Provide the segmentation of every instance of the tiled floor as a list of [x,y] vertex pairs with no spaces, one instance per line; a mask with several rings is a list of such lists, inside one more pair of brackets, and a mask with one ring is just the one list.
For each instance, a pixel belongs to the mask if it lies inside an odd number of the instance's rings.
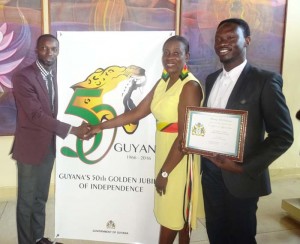
[[[281,209],[281,205],[282,199],[293,198],[300,198],[300,176],[299,176],[282,179],[273,179],[272,182],[273,193],[266,197],[261,198],[259,202],[259,206],[257,215],[258,217],[257,240],[258,244],[300,244],[300,223],[290,218],[285,211]],[[16,231],[15,214],[16,202],[0,202],[0,244],[17,244]],[[200,219],[199,222],[199,226],[197,230],[192,233],[191,244],[209,244],[206,233],[204,219]],[[47,214],[46,235],[50,237],[54,236],[54,201],[52,197],[48,202],[47,207]],[[102,244],[107,244],[103,242],[80,241],[76,240],[60,239],[66,244],[93,244],[97,243]]]

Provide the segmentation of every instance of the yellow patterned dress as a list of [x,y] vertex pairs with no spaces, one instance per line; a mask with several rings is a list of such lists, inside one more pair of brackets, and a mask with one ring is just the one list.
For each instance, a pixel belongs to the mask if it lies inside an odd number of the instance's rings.
[[[192,164],[186,155],[169,175],[168,182],[166,190],[166,194],[161,196],[155,191],[154,214],[159,224],[173,230],[181,230],[187,220],[190,224],[191,228],[196,228],[198,199],[199,195],[199,156],[195,155]],[[176,130],[172,132],[165,132],[160,130],[167,124],[176,123],[178,122],[178,107],[180,95],[184,85],[190,80],[194,80],[200,83],[190,72],[188,75],[184,80],[178,79],[174,85],[167,90],[169,79],[165,81],[161,79],[155,91],[151,106],[151,111],[156,119],[157,124],[156,137],[155,176],[160,172],[162,165],[163,165],[172,145],[178,134]],[[192,192],[188,195],[191,179],[192,181]],[[188,172],[193,172],[190,176]]]

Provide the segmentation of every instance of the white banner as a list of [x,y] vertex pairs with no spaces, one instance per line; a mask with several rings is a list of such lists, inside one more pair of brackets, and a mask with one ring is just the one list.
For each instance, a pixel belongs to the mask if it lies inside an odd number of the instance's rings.
[[[153,213],[155,140],[155,121],[152,114],[134,124],[114,129],[106,130],[90,140],[83,142],[70,134],[65,140],[57,139],[55,215],[55,229],[56,237],[62,238],[115,242],[152,244],[158,242],[159,228]],[[159,78],[163,69],[161,62],[163,42],[175,32],[57,32],[60,45],[60,53],[58,59],[59,119],[77,126],[84,120],[92,124],[109,119],[135,107],[147,94]]]

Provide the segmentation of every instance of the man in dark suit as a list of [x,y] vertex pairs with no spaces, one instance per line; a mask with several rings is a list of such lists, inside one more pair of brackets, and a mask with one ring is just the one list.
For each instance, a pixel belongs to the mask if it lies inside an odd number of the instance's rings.
[[215,51],[224,67],[208,76],[206,82],[206,98],[203,106],[214,108],[222,108],[248,111],[248,119],[243,162],[239,163],[219,155],[211,157],[202,157],[202,182],[207,232],[211,244],[249,244],[256,243],[255,239],[257,222],[256,218],[257,204],[260,196],[271,194],[271,187],[268,166],[288,149],[293,142],[293,129],[290,116],[282,90],[283,81],[280,75],[275,73],[253,67],[246,61],[246,50],[251,41],[249,25],[241,19],[228,19],[220,22],[215,35]]
[[38,38],[36,47],[37,59],[34,63],[26,67],[15,74],[13,78],[14,95],[17,109],[17,123],[14,143],[12,149],[13,158],[17,161],[18,175],[17,218],[17,227],[19,244],[34,244],[32,243],[47,244],[52,243],[49,239],[44,237],[45,221],[45,207],[48,197],[51,174],[55,157],[55,135],[65,138],[69,134],[73,134],[83,139],[84,135],[88,130],[87,124],[76,127],[67,124],[56,119],[58,108],[56,69],[55,70],[57,56],[59,52],[59,44],[57,38],[49,34],[45,34]]

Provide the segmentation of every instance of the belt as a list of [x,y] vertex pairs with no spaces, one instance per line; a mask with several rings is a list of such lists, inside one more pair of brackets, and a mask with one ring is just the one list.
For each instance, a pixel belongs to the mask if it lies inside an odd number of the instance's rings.
[[157,122],[156,127],[158,131],[169,133],[177,133],[178,131],[178,123],[174,123],[162,122]]

